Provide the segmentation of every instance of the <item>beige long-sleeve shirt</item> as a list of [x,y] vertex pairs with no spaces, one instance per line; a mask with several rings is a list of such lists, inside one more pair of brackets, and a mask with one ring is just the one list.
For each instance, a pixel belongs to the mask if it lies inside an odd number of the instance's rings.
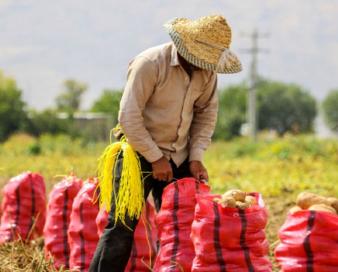
[[119,121],[126,138],[133,148],[150,162],[154,162],[164,156],[174,161],[178,167],[189,155],[189,160],[202,160],[203,153],[210,143],[217,117],[218,103],[216,88],[217,82],[217,77],[215,73],[204,70],[194,71],[191,78],[187,74],[179,62],[176,48],[171,42],[147,50],[138,55],[129,65],[127,81],[120,104]]

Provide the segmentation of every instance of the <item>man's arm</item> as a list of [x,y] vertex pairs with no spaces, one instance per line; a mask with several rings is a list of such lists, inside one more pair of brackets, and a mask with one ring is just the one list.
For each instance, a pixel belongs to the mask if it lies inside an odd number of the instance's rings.
[[204,89],[202,94],[195,103],[194,108],[194,115],[192,123],[190,130],[190,152],[189,156],[190,166],[190,170],[193,176],[198,179],[208,179],[208,175],[206,170],[202,163],[203,154],[209,145],[214,131],[217,119],[218,103],[218,99],[216,87],[217,87],[217,77],[214,73],[210,78]]
[[128,71],[128,76],[127,81],[120,104],[119,118],[119,122],[128,141],[135,150],[145,157],[148,162],[153,162],[161,158],[163,155],[161,151],[153,140],[151,136],[144,126],[143,111],[147,102],[151,96],[157,81],[157,73],[158,73],[156,65],[145,57],[137,57],[130,65]]
[[147,102],[152,94],[157,82],[158,72],[156,65],[148,59],[140,56],[129,65],[127,82],[124,90],[120,105],[119,118],[119,122],[126,137],[130,145],[145,158],[148,162],[152,163],[153,175],[155,179],[167,181],[172,179],[172,170],[170,164],[152,138],[150,134],[144,126],[143,111]]

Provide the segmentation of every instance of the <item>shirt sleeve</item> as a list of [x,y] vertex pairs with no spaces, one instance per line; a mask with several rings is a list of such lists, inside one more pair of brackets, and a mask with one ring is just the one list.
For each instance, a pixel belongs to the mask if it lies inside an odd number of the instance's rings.
[[202,94],[194,104],[194,115],[192,123],[190,130],[190,142],[189,161],[202,161],[204,152],[210,144],[211,140],[215,127],[217,119],[218,104],[217,85],[217,76],[214,72],[211,76]]
[[154,62],[144,57],[139,56],[129,65],[127,82],[124,90],[120,104],[119,118],[119,122],[126,137],[131,146],[151,163],[159,159],[163,156],[162,152],[153,140],[150,134],[147,130],[144,124],[143,113],[146,104],[153,92],[157,81],[158,69]]

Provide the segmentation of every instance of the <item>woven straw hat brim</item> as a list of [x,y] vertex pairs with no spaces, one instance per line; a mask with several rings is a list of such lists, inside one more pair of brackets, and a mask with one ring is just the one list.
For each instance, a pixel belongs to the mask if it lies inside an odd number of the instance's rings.
[[[165,24],[164,26],[171,38],[176,47],[179,54],[186,60],[190,63],[202,69],[219,73],[229,74],[233,73],[237,73],[241,71],[242,67],[241,63],[237,57],[232,52],[232,55],[234,58],[230,65],[224,65],[221,67],[216,63],[212,63],[207,61],[208,57],[208,53],[205,49],[205,45],[197,43],[193,46],[200,47],[199,50],[204,52],[203,56],[196,55],[191,53],[185,45],[185,43],[178,32],[175,30],[172,23],[176,21],[174,20]],[[218,49],[214,49],[218,51],[220,56],[221,56],[222,51]]]

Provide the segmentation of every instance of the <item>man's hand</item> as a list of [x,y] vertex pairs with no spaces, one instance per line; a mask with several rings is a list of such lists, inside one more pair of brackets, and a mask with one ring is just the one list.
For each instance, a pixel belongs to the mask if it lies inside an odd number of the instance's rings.
[[166,181],[170,182],[173,178],[173,173],[171,165],[166,157],[163,156],[162,158],[152,163],[152,166],[153,178],[162,181]]
[[190,171],[193,177],[198,180],[203,180],[208,181],[208,174],[206,169],[203,165],[202,162],[198,161],[191,161],[189,167],[190,167]]

